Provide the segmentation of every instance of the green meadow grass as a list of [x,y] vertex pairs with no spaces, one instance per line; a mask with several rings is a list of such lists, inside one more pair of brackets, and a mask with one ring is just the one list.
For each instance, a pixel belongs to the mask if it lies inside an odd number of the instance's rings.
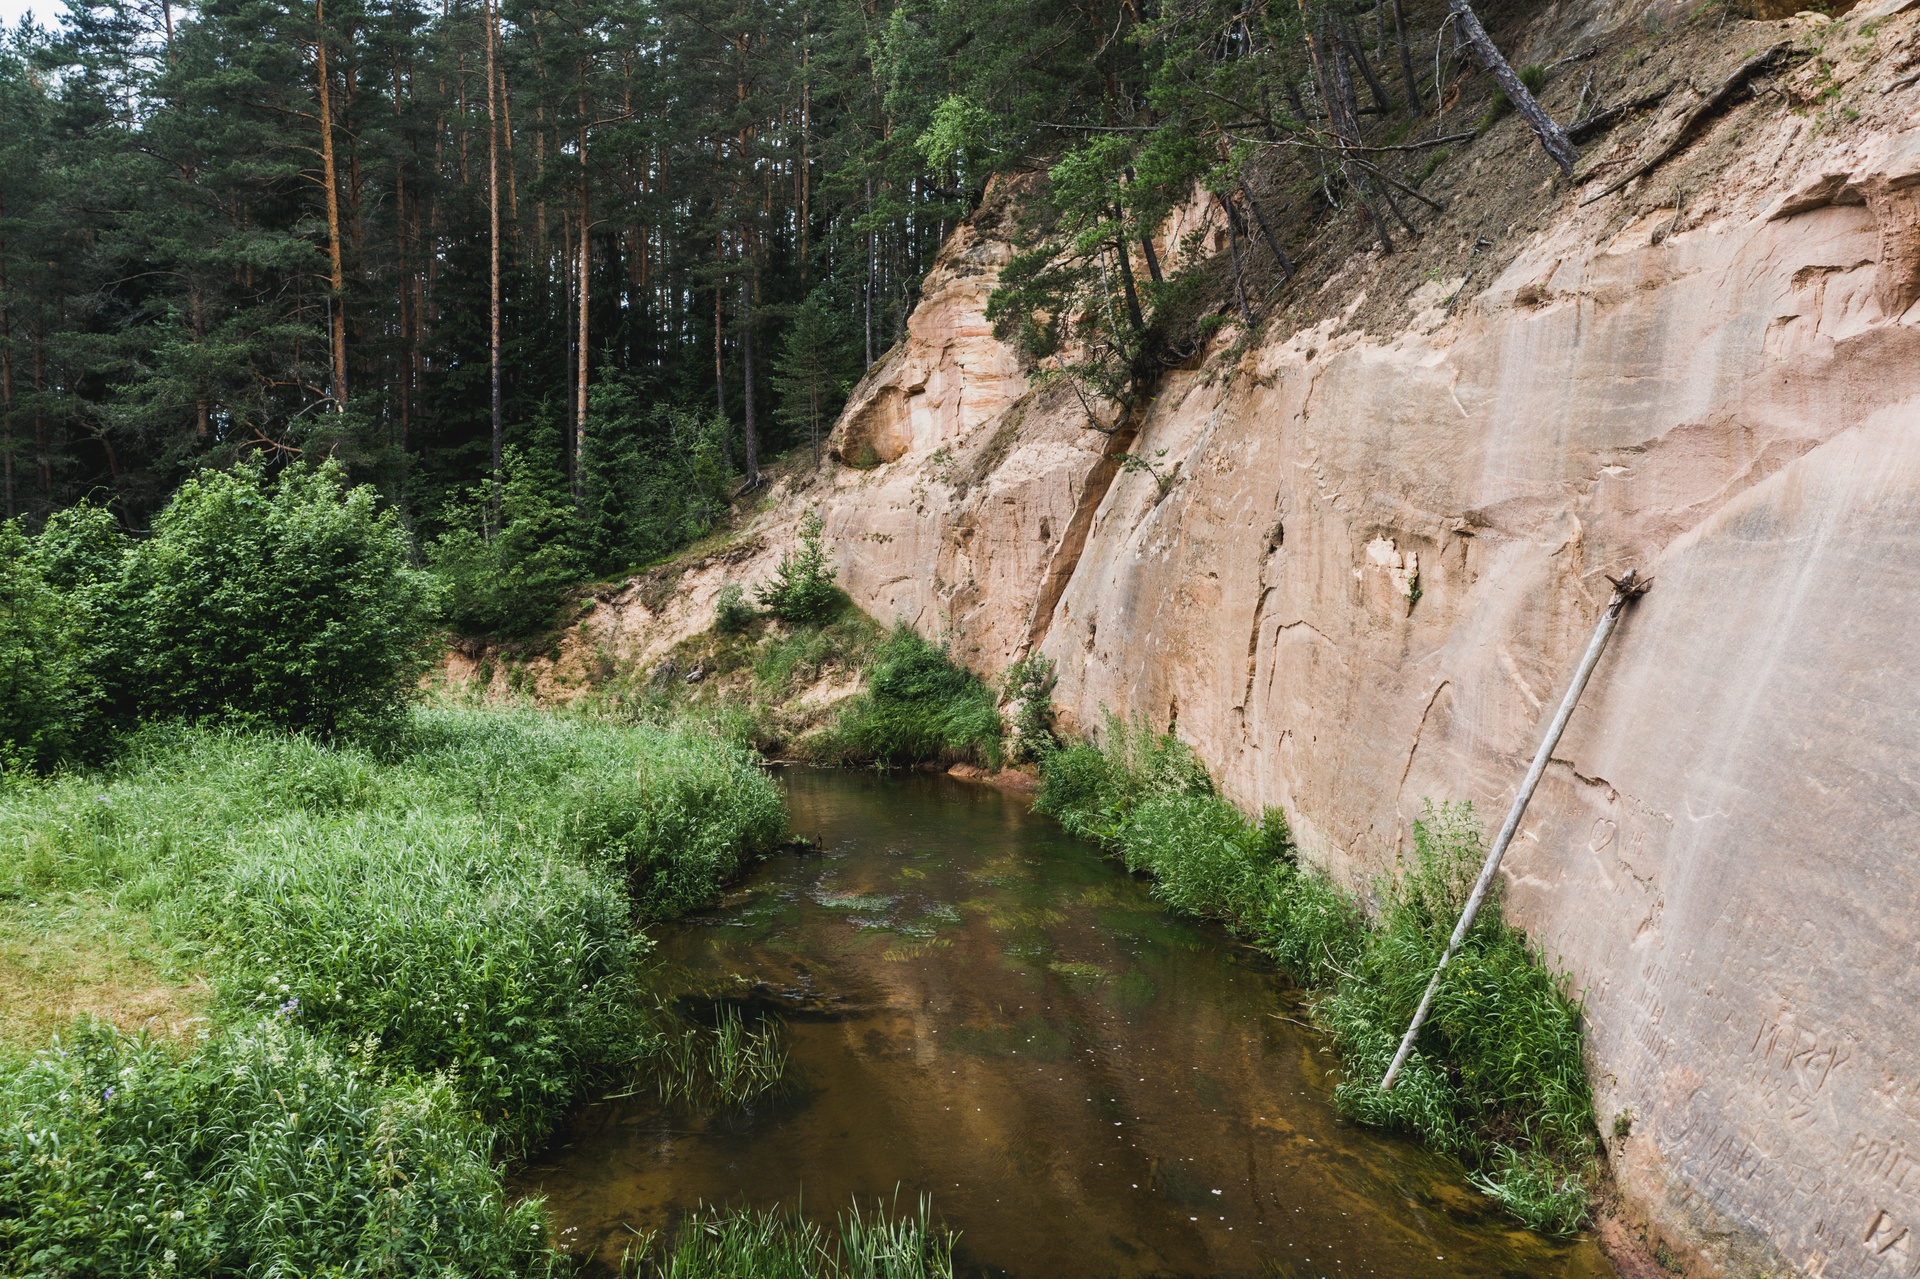
[[[664,1037],[642,1015],[643,923],[706,904],[748,859],[785,835],[780,794],[749,752],[695,729],[612,724],[545,714],[426,708],[381,746],[323,745],[288,735],[173,727],[146,730],[100,771],[7,779],[0,797],[0,899],[124,912],[212,980],[214,1025],[197,1053],[85,1024],[5,1076],[0,1125],[42,1137],[0,1152],[0,1272],[62,1275],[166,1272],[146,1229],[164,1218],[127,1206],[142,1184],[168,1178],[181,1224],[210,1212],[207,1238],[170,1246],[181,1273],[419,1272],[520,1273],[542,1240],[537,1211],[505,1207],[490,1156],[525,1152],[590,1088],[660,1052]],[[245,1152],[275,1129],[266,1096],[314,1136],[300,1162],[254,1166]],[[248,1081],[255,1110],[223,1108],[223,1081]],[[299,1264],[271,1261],[296,1233],[317,1241]],[[391,1194],[353,1162],[364,1157],[388,1169]],[[232,1177],[250,1179],[258,1205],[243,1210]]]

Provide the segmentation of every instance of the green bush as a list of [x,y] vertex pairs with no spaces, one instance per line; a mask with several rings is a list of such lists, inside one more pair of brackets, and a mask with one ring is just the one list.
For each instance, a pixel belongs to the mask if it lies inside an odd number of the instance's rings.
[[818,513],[810,509],[801,517],[799,545],[784,554],[772,578],[757,590],[758,601],[770,612],[789,624],[804,625],[825,622],[844,606],[846,596],[833,585],[838,570],[830,563],[830,552],[822,540],[824,525]]
[[722,634],[740,634],[746,630],[757,615],[751,605],[746,602],[743,588],[738,583],[728,583],[722,587],[716,598],[713,627]]
[[45,767],[65,757],[80,743],[79,727],[100,700],[87,679],[83,621],[74,601],[48,583],[26,537],[15,522],[0,523],[0,765]]
[[1415,865],[1398,883],[1382,886],[1382,916],[1370,927],[1357,900],[1296,860],[1283,817],[1272,809],[1254,824],[1216,794],[1190,751],[1171,737],[1109,717],[1102,746],[1074,744],[1047,755],[1037,807],[1077,834],[1103,841],[1133,870],[1154,876],[1153,894],[1177,909],[1222,920],[1259,944],[1300,984],[1316,991],[1315,1020],[1330,1032],[1344,1068],[1335,1103],[1364,1122],[1413,1132],[1467,1163],[1479,1185],[1532,1228],[1565,1233],[1583,1224],[1595,1153],[1593,1112],[1583,1064],[1580,1010],[1490,900],[1444,980],[1422,1040],[1390,1094],[1378,1087],[1468,895],[1484,853],[1470,807],[1432,808],[1414,828]]
[[444,618],[462,633],[521,636],[548,628],[568,587],[580,580],[583,570],[570,544],[571,513],[556,496],[552,479],[515,448],[505,451],[501,482],[484,482],[470,491],[464,501],[448,503],[441,516],[447,528],[428,548],[428,560],[444,591]]
[[548,1269],[542,1216],[535,1202],[509,1203],[499,1175],[484,1156],[485,1142],[445,1084],[432,1081],[385,1082],[360,1059],[276,1018],[267,1016],[227,1035],[186,1060],[153,1041],[86,1024],[17,1071],[0,1077],[0,1272],[12,1275],[141,1279],[157,1275],[457,1274],[482,1279],[526,1275]]
[[1057,683],[1053,661],[1039,653],[1032,653],[1013,663],[1006,671],[1001,692],[1013,705],[1009,733],[1009,753],[1015,760],[1040,760],[1059,746],[1053,727],[1053,707],[1051,695]]
[[1002,727],[993,690],[969,672],[953,664],[946,650],[928,643],[902,622],[878,648],[869,672],[867,692],[849,701],[829,735],[826,753],[845,762],[916,763],[928,760],[998,762]]
[[410,697],[426,661],[421,639],[434,602],[431,581],[411,565],[408,536],[391,511],[379,511],[372,487],[346,488],[343,469],[330,462],[316,469],[297,464],[271,479],[257,465],[205,472],[185,482],[156,521],[154,536],[129,551],[121,586],[128,687],[136,713],[274,726],[329,735],[344,729],[391,723]]

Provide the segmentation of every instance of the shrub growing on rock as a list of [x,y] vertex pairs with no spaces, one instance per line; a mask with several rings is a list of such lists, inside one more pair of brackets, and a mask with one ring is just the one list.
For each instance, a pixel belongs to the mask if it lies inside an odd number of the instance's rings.
[[818,513],[809,508],[802,518],[798,545],[783,555],[773,578],[759,588],[757,595],[760,603],[781,620],[794,625],[814,624],[828,620],[843,604],[844,596],[833,584],[838,571],[830,562],[831,555],[822,538],[824,523]]
[[828,754],[844,762],[915,763],[926,761],[998,763],[1002,731],[995,693],[976,676],[953,663],[947,651],[926,641],[902,622],[880,647],[869,670],[867,692],[849,702],[829,736]]

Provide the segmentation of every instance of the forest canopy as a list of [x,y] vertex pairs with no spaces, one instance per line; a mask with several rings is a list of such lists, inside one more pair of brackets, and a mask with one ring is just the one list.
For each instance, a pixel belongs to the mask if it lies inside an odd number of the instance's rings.
[[[466,626],[500,629],[507,603],[483,598],[488,574],[517,574],[536,602],[570,577],[626,571],[703,535],[759,480],[763,459],[791,450],[812,465],[852,382],[899,338],[932,255],[1000,173],[1023,175],[1005,231],[1021,250],[1003,274],[989,314],[1045,375],[1070,377],[1096,426],[1155,369],[1186,358],[1212,325],[1253,323],[1332,220],[1352,225],[1349,247],[1403,243],[1427,201],[1415,188],[1441,160],[1437,90],[1482,61],[1437,0],[362,0],[71,0],[54,26],[25,22],[0,37],[0,463],[5,515],[37,530],[54,512],[89,500],[141,537],[181,484],[204,467],[331,460],[395,507],[423,557],[434,546]],[[1215,230],[1188,244],[1155,243],[1168,211],[1198,194],[1213,201]]]

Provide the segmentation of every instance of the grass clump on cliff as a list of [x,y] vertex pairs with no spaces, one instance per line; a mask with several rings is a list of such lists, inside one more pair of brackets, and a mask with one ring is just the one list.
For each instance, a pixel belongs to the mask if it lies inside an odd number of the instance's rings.
[[850,701],[818,746],[817,753],[842,763],[915,764],[929,761],[999,763],[1003,730],[995,690],[953,662],[945,648],[931,644],[901,622],[872,655],[866,692]]
[[1263,948],[1314,996],[1315,1020],[1331,1034],[1344,1068],[1335,1103],[1361,1121],[1417,1134],[1466,1163],[1480,1187],[1532,1228],[1564,1234],[1584,1224],[1595,1157],[1594,1116],[1582,1059],[1580,1010],[1491,899],[1452,964],[1414,1054],[1391,1094],[1378,1087],[1471,888],[1484,852],[1470,806],[1431,808],[1414,826],[1413,863],[1397,881],[1380,884],[1378,919],[1318,871],[1299,862],[1284,820],[1274,809],[1253,822],[1215,793],[1199,762],[1177,739],[1108,717],[1102,745],[1073,744],[1047,756],[1037,805],[1071,831],[1114,848],[1131,870],[1153,875],[1155,895],[1175,908],[1222,921]]

